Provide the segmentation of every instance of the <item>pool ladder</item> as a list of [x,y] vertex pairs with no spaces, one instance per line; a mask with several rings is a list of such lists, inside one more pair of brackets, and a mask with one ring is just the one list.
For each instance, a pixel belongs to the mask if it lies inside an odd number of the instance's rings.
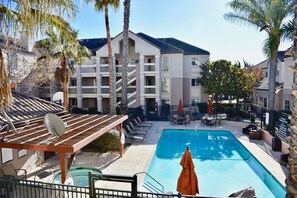
[[157,186],[151,182],[149,181],[145,181],[142,186],[147,190],[152,193],[164,193],[164,186],[154,178],[146,172],[139,172],[134,174],[137,175],[144,174],[150,178],[160,186]]

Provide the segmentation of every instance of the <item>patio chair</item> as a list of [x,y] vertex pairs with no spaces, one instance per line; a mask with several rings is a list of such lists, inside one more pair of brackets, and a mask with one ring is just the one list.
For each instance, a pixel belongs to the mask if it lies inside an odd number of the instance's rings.
[[210,121],[206,124],[211,127],[213,126],[216,126],[216,120],[217,119],[213,118],[210,120],[208,120]]
[[136,126],[141,128],[148,129],[148,130],[151,129],[152,126],[151,125],[147,125],[144,123],[139,123],[137,119],[135,117],[134,122],[136,125]]
[[130,129],[132,128],[128,125],[126,125],[125,128],[126,128],[126,132],[129,134],[134,135],[139,135],[146,136],[147,132],[148,131],[144,131],[136,129]]
[[186,115],[184,121],[184,125],[188,125],[186,124],[190,125],[190,115]]
[[262,133],[261,129],[257,129],[259,130],[251,130],[249,133],[249,139],[252,139],[261,140],[261,137]]
[[151,126],[152,128],[153,124],[154,123],[148,123],[141,120],[139,116],[136,117],[136,118],[140,124],[145,124],[143,125]]
[[144,138],[145,137],[137,136],[132,134],[128,134],[126,130],[123,128],[122,131],[124,133],[125,137],[125,141],[131,143],[133,143],[135,141],[143,142]]
[[235,192],[229,195],[228,197],[241,197],[250,198],[254,198],[255,196],[255,190],[251,187],[244,189],[237,192]]
[[24,169],[15,169],[13,165],[14,164],[7,164],[3,165],[0,169],[0,176],[12,176],[16,178],[17,179],[27,179],[27,171]]

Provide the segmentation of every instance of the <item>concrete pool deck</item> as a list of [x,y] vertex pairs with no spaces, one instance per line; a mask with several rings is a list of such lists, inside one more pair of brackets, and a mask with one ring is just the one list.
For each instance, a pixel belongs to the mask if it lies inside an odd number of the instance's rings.
[[[280,155],[283,153],[273,151],[269,145],[262,140],[249,140],[248,136],[242,134],[242,128],[229,126],[224,124],[221,126],[212,127],[206,126],[201,126],[200,121],[194,121],[190,123],[192,124],[186,126],[182,125],[176,125],[172,126],[169,122],[155,121],[157,122],[152,122],[153,126],[143,143],[139,144],[134,144],[129,147],[125,152],[122,158],[120,158],[103,169],[103,173],[110,174],[123,175],[127,175],[132,176],[137,173],[141,172],[145,172],[155,151],[157,143],[164,128],[165,129],[193,129],[220,130],[224,130],[232,132],[247,149],[252,153],[279,182],[285,187],[285,180],[287,175],[288,169],[284,166],[279,163]],[[113,189],[121,189],[126,190],[130,189],[130,185],[115,185],[109,182],[103,182],[97,185],[103,187]],[[141,184],[143,179],[144,174],[140,174],[138,179]],[[137,187],[141,190],[141,185]]]

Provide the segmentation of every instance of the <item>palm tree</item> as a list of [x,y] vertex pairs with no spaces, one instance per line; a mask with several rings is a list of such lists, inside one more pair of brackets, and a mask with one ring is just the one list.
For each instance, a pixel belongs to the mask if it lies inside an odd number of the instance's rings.
[[124,3],[124,18],[123,37],[123,52],[122,59],[123,57],[122,74],[122,81],[121,100],[121,112],[122,114],[126,114],[128,104],[127,97],[127,86],[128,78],[127,69],[129,61],[128,50],[129,52],[129,39],[128,35],[129,31],[129,27],[130,9],[130,0],[125,0]]
[[51,31],[47,32],[49,39],[43,40],[35,45],[35,47],[45,51],[47,53],[37,59],[39,60],[48,58],[58,60],[60,64],[60,67],[57,67],[55,71],[55,77],[60,84],[63,89],[63,98],[65,110],[67,111],[69,110],[68,91],[68,87],[70,79],[70,73],[74,71],[74,64],[82,64],[86,58],[90,58],[91,52],[85,46],[81,46],[77,40],[77,34],[79,33],[74,31],[65,35],[62,33],[58,35],[53,32],[55,31]]
[[[292,0],[263,0],[259,1],[251,0],[233,0],[228,4],[233,10],[235,12],[226,13],[224,18],[232,22],[240,22],[246,25],[253,26],[261,31],[265,31],[268,35],[268,36],[264,43],[263,50],[264,54],[270,59],[269,79],[268,102],[268,107],[270,110],[274,110],[275,98],[275,83],[277,68],[277,52],[282,38],[287,37],[286,29],[287,25],[284,21],[288,16],[292,14]],[[274,117],[270,116],[269,122],[269,126],[274,126]]]
[[115,85],[116,79],[115,66],[113,58],[111,43],[110,30],[109,22],[108,7],[110,4],[116,10],[119,6],[120,0],[86,0],[87,3],[94,2],[95,2],[95,10],[100,11],[104,10],[105,14],[105,21],[107,38],[108,52],[108,57],[109,73],[109,77],[110,97],[110,114],[116,114],[116,83]]
[[[44,30],[55,28],[60,31],[67,31],[64,21],[59,15],[63,15],[64,16],[67,12],[68,16],[69,16],[76,11],[76,7],[74,5],[72,0],[46,0],[42,1],[36,0],[27,0],[26,2],[18,0],[8,0],[0,3],[0,29],[3,31],[12,33],[20,30],[27,32],[28,35],[37,35],[44,32]],[[3,55],[3,49],[0,48],[0,90],[1,94],[0,101],[0,110],[5,108],[9,108],[11,101],[11,93],[9,81],[5,68],[4,64]]]
[[289,171],[288,176],[286,180],[287,192],[287,197],[291,198],[292,197],[296,197],[297,195],[297,184],[295,167],[297,167],[297,163],[295,159],[297,146],[295,142],[297,141],[297,130],[296,126],[297,122],[297,73],[297,0],[293,0],[294,7],[294,22],[292,23],[295,30],[293,36],[293,50],[294,66],[292,66],[293,74],[294,75],[292,88],[293,90],[292,94],[293,96],[293,103],[291,107],[292,115],[290,119],[290,125],[291,133],[289,139],[289,148],[290,146],[289,155],[289,165],[288,169]]

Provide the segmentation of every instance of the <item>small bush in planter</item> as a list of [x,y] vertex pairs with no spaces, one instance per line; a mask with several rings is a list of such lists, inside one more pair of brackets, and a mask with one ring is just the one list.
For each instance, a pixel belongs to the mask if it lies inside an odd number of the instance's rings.
[[109,151],[119,151],[120,147],[120,145],[119,134],[112,130],[109,132],[104,134],[94,141],[88,146],[88,148],[92,148],[98,150],[98,151],[103,153]]

